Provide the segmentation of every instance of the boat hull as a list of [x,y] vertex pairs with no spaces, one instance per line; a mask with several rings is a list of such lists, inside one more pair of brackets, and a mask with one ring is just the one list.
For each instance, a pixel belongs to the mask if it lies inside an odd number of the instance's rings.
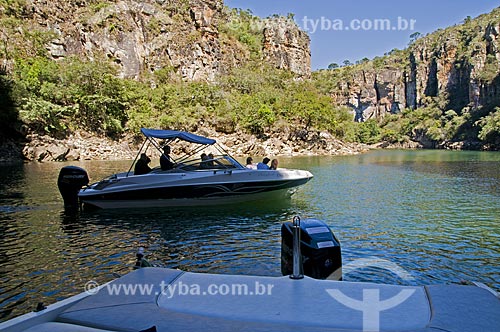
[[221,172],[219,174],[211,172],[202,172],[189,174],[183,173],[173,173],[153,174],[144,176],[118,177],[114,180],[96,184],[87,189],[82,190],[79,195],[80,201],[87,205],[105,209],[146,207],[203,206],[233,204],[248,202],[276,200],[289,198],[295,192],[297,187],[306,183],[312,178],[312,174],[306,171],[245,171]]
[[115,209],[138,208],[172,207],[208,206],[236,204],[265,201],[283,200],[291,197],[296,190],[294,189],[285,189],[253,194],[236,195],[232,195],[221,197],[180,198],[160,199],[142,199],[120,200],[81,200],[84,204],[102,209]]

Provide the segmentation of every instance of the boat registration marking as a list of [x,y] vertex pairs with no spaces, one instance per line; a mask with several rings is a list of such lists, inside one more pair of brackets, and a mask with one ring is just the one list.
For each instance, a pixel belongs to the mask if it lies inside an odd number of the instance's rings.
[[309,234],[327,233],[329,233],[329,231],[327,227],[321,226],[317,226],[319,227],[312,227],[306,228],[306,232]]
[[325,241],[323,242],[318,242],[317,244],[319,249],[320,248],[334,247],[334,243],[331,241]]

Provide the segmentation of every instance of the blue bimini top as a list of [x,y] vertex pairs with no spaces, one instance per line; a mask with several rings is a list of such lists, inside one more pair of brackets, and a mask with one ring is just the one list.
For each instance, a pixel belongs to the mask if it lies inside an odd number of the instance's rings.
[[148,138],[153,137],[151,138],[166,139],[178,139],[192,143],[207,145],[211,145],[217,142],[213,139],[208,138],[187,132],[181,131],[167,130],[149,129],[145,128],[141,128],[141,132]]

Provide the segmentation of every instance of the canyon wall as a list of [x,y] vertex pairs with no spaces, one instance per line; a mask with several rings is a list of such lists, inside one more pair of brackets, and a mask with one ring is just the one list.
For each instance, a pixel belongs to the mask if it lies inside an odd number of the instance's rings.
[[[146,0],[142,1],[126,0],[99,2],[88,0],[68,1],[28,0],[22,19],[30,22],[34,28],[54,33],[54,38],[49,42],[48,50],[51,57],[55,60],[73,55],[82,56],[92,59],[104,56],[119,65],[121,77],[137,78],[146,71],[152,72],[165,68],[187,80],[214,81],[217,75],[228,72],[232,67],[243,64],[249,60],[249,53],[244,44],[237,40],[221,36],[220,27],[228,22],[230,10],[225,7],[222,0]],[[262,20],[260,32],[262,40],[262,59],[273,64],[278,68],[287,69],[302,77],[310,77],[310,60],[309,37],[292,21],[277,17]]]
[[391,113],[397,113],[406,108],[414,109],[426,105],[430,96],[442,101],[441,105],[447,109],[453,109],[458,112],[466,106],[473,108],[489,105],[498,105],[500,98],[500,56],[499,45],[500,23],[500,10],[496,9],[492,13],[484,15],[474,20],[469,20],[462,25],[441,30],[417,40],[404,51],[395,50],[384,57],[356,65],[333,70],[343,72],[345,80],[341,80],[331,93],[334,103],[352,108],[358,121],[362,121],[372,118],[379,118]]

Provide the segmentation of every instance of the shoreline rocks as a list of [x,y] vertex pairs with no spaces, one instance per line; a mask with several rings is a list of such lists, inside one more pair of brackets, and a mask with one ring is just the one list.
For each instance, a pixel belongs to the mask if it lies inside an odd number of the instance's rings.
[[131,159],[135,157],[134,149],[127,140],[114,141],[108,138],[103,138],[87,135],[83,133],[76,133],[64,139],[57,139],[49,136],[33,134],[27,136],[28,141],[22,149],[22,154],[25,160],[42,162],[53,161],[67,161],[90,160],[116,160]]
[[[127,135],[116,141],[106,137],[97,137],[84,132],[77,132],[63,139],[59,139],[44,135],[32,134],[27,135],[24,141],[4,140],[0,144],[0,163],[17,162],[37,162],[99,160],[130,160],[134,159],[143,142],[143,138]],[[363,153],[373,149],[422,149],[427,148],[420,143],[411,141],[403,143],[393,144],[382,142],[371,145],[344,142],[337,139],[326,132],[309,132],[306,137],[296,138],[284,133],[274,133],[262,138],[244,133],[223,134],[211,129],[202,129],[196,134],[216,139],[219,145],[230,154],[236,157],[278,156],[316,156],[339,155],[353,155]],[[494,148],[477,142],[462,141],[464,142],[450,142],[433,148],[451,150],[495,150]],[[180,154],[189,150],[188,143],[178,142],[174,148],[174,152]],[[154,154],[153,147],[147,153]]]
[[[57,161],[102,160],[123,160],[134,159],[143,141],[130,135],[123,137],[116,141],[108,138],[94,136],[81,132],[77,132],[64,139],[58,139],[43,135],[31,134],[26,137],[26,142],[17,146],[20,153],[13,153],[2,161],[10,161],[21,160],[42,162]],[[343,142],[324,132],[318,132],[310,133],[306,139],[287,139],[282,133],[262,138],[258,138],[252,135],[243,133],[225,134],[218,133],[214,130],[201,130],[198,134],[216,139],[219,145],[232,155],[239,157],[250,156],[289,156],[312,155],[344,155],[357,154],[368,151],[367,145]],[[12,142],[7,149],[12,151],[16,150]],[[185,150],[187,149],[180,143],[178,149]]]

